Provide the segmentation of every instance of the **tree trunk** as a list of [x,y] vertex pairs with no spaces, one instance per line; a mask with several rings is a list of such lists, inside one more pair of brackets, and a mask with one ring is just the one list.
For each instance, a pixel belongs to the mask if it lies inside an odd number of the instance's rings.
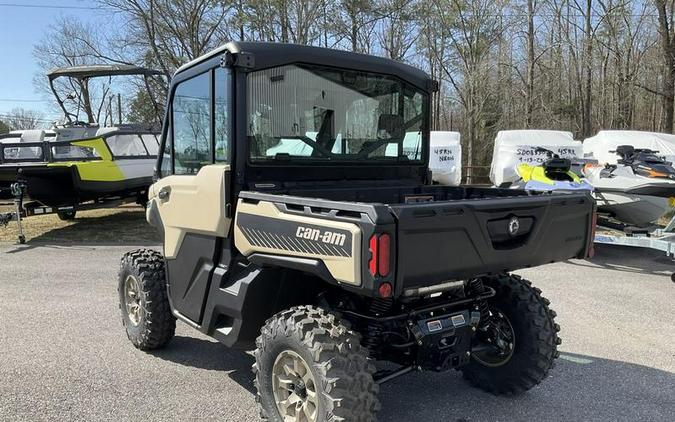
[[668,133],[673,133],[673,121],[675,109],[675,55],[673,38],[672,33],[672,22],[669,21],[669,15],[666,9],[666,0],[656,0],[659,18],[659,31],[661,42],[662,50],[666,67],[664,74],[664,83],[662,96],[665,122],[663,124],[663,130]]
[[584,105],[582,127],[582,133],[585,138],[592,136],[592,72],[593,46],[592,21],[592,0],[586,0],[585,27],[585,43],[586,41],[584,65],[585,71]]
[[528,13],[527,17],[528,21],[527,38],[528,60],[527,75],[526,98],[526,114],[525,125],[527,129],[532,125],[534,105],[534,78],[535,62],[534,39],[535,35],[534,30],[534,0],[528,0]]

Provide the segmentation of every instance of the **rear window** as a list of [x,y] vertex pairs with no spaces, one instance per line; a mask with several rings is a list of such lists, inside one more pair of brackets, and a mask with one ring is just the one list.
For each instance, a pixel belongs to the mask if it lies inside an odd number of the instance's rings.
[[352,161],[365,163],[390,162],[419,162],[423,159],[424,127],[428,114],[428,94],[401,80],[385,75],[304,65],[289,65],[252,72],[248,77],[247,93],[248,121],[247,130],[251,162],[273,162],[286,163],[293,160],[297,163],[318,162],[324,163]]

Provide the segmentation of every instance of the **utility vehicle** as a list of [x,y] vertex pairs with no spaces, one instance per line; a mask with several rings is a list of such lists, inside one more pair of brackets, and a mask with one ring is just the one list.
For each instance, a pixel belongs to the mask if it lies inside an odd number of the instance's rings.
[[[413,370],[461,370],[470,383],[494,393],[518,393],[530,389],[546,377],[558,353],[559,329],[549,303],[531,283],[508,271],[571,258],[585,258],[591,250],[594,204],[588,193],[536,194],[518,190],[434,185],[428,170],[431,95],[438,86],[423,71],[386,59],[305,46],[257,43],[230,43],[178,69],[172,81],[159,153],[157,181],[150,187],[147,219],[163,235],[163,254],[146,248],[128,253],[122,258],[118,287],[123,324],[132,343],[142,351],[164,347],[173,336],[177,319],[233,348],[255,349],[254,379],[263,420],[274,421],[373,421],[378,410],[377,385]],[[302,141],[309,147],[296,155],[276,146],[288,139]],[[419,139],[417,151],[403,151],[403,139],[415,136]],[[375,361],[388,361],[387,370],[376,371]]]

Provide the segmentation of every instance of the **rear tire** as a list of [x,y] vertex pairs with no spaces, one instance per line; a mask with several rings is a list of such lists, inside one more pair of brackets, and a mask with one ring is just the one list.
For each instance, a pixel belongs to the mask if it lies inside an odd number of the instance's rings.
[[471,362],[462,369],[464,377],[472,385],[493,394],[519,394],[532,388],[545,379],[559,354],[556,347],[562,343],[558,335],[561,327],[553,321],[557,313],[549,308],[550,301],[541,296],[541,290],[532,286],[530,281],[514,275],[504,275],[483,280],[484,284],[496,290],[496,296],[488,301],[490,310],[494,315],[503,314],[508,327],[513,329],[512,349],[502,362],[492,361],[490,366],[484,357],[474,352]]
[[136,348],[143,350],[149,350],[161,348],[169,342],[175,333],[176,320],[171,311],[167,295],[165,275],[164,258],[159,252],[147,249],[140,249],[135,251],[126,253],[122,259],[118,281],[119,306],[122,314],[122,322],[129,339]]
[[[334,315],[313,306],[299,306],[279,313],[268,320],[256,341],[254,372],[257,391],[256,399],[260,406],[262,420],[274,422],[292,420],[317,422],[334,421],[365,422],[375,421],[379,404],[377,398],[378,387],[373,380],[374,366],[368,361],[366,349],[360,345],[358,334],[348,328]],[[283,363],[285,358],[287,362],[298,362],[299,371],[289,370],[293,365]],[[302,415],[293,419],[297,408]],[[308,418],[301,412],[307,408]],[[282,408],[287,418],[282,417]]]

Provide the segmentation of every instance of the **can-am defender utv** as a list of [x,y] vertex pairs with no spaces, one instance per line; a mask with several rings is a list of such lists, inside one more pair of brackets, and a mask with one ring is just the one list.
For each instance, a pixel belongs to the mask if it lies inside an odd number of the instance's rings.
[[[437,86],[424,72],[392,60],[320,48],[280,44],[231,43],[180,68],[172,81],[158,165],[158,180],[150,189],[147,220],[163,234],[164,253],[141,249],[124,255],[119,276],[119,300],[128,337],[137,348],[147,350],[165,346],[174,334],[176,318],[231,347],[255,349],[255,383],[263,419],[273,421],[370,421],[376,419],[378,385],[412,370],[461,370],[471,384],[495,393],[520,393],[544,380],[558,354],[559,330],[548,302],[530,282],[507,272],[589,254],[591,249],[594,205],[588,193],[535,194],[522,190],[433,185],[428,169],[431,95]],[[375,372],[375,361],[389,361],[401,366],[395,370]],[[417,136],[417,151],[403,151],[403,139]],[[300,142],[308,148],[278,147]]]

